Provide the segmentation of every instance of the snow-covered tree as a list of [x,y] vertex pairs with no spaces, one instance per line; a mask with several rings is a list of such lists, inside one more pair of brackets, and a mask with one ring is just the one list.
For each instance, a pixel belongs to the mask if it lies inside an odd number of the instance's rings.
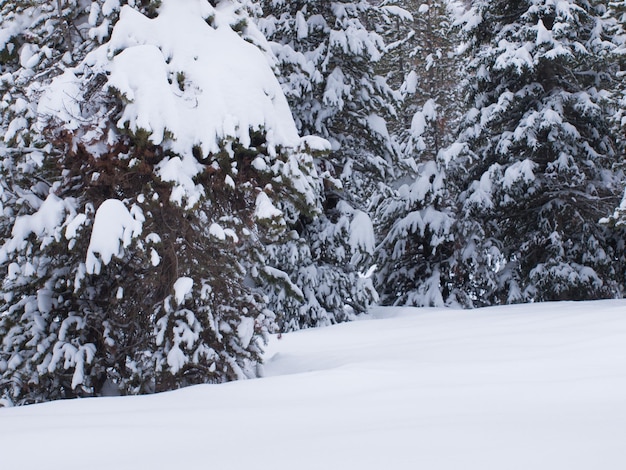
[[398,117],[393,130],[400,142],[405,156],[421,154],[421,159],[434,160],[440,150],[448,145],[463,107],[460,98],[462,59],[456,51],[459,47],[459,37],[453,30],[453,23],[461,8],[457,3],[441,0],[415,1],[411,0],[399,1],[387,0],[382,7],[396,13],[396,25],[387,31],[386,37],[389,44],[384,67],[389,80],[399,88],[402,100],[398,108]]
[[[8,392],[10,385],[14,389],[27,386],[21,377],[11,377],[11,370],[21,367],[25,370],[26,354],[9,353],[8,348],[16,349],[31,339],[31,348],[35,348],[38,340],[47,341],[47,335],[40,328],[39,315],[31,308],[20,312],[18,306],[13,313],[8,311],[10,305],[33,305],[38,296],[24,293],[30,280],[38,285],[33,292],[41,291],[42,309],[47,307],[44,301],[47,284],[39,272],[46,268],[46,260],[32,254],[28,247],[18,259],[10,260],[6,251],[7,241],[18,236],[30,237],[33,233],[40,234],[49,225],[54,223],[54,215],[45,221],[43,216],[29,219],[27,215],[42,209],[48,215],[57,201],[48,198],[50,188],[55,182],[54,165],[45,164],[46,157],[53,153],[59,155],[32,128],[37,118],[36,104],[31,101],[30,89],[40,81],[50,81],[60,67],[72,66],[83,56],[88,45],[84,42],[86,30],[82,25],[86,11],[84,2],[2,1],[0,5],[0,90],[2,94],[0,128],[3,137],[0,150],[0,234],[3,247],[0,257],[0,269],[3,279],[0,315],[0,366],[2,395]],[[17,330],[21,321],[25,334],[22,338],[8,336]],[[59,266],[63,265],[69,255],[59,252]],[[28,229],[28,219],[36,223],[33,231]],[[37,378],[38,372],[31,369],[31,376]],[[23,271],[30,279],[19,276]]]
[[285,323],[287,329],[309,326],[344,320],[354,312],[363,312],[376,297],[370,279],[364,277],[372,263],[374,245],[373,224],[368,214],[370,199],[378,184],[391,174],[396,148],[387,126],[395,111],[393,104],[396,96],[383,77],[376,73],[376,64],[381,58],[386,47],[377,29],[389,14],[365,1],[333,2],[266,0],[261,2],[263,13],[259,25],[270,41],[277,60],[278,76],[291,107],[300,133],[320,135],[330,141],[331,147],[325,156],[316,160],[318,171],[325,180],[324,215],[312,221],[303,220],[300,237],[307,240],[297,248],[278,249],[284,259],[301,260],[293,266],[298,270],[293,276],[302,279],[300,289],[307,290],[308,306],[303,305],[300,313],[290,313]]
[[463,214],[457,237],[463,244],[459,246],[457,264],[464,268],[457,278],[460,287],[468,293],[467,303],[486,304],[531,300],[586,299],[621,295],[623,267],[617,260],[616,239],[597,221],[619,202],[622,173],[614,170],[616,155],[611,120],[615,105],[608,91],[614,70],[606,67],[605,59],[615,46],[606,39],[605,2],[529,0],[514,2],[477,0],[473,2],[463,24],[472,57],[468,72],[470,109],[466,114],[458,146],[466,145],[464,169],[456,174],[464,189],[460,198]]
[[[609,38],[615,46],[611,60],[607,66],[614,65],[617,69],[615,84],[613,91],[617,102],[615,117],[616,132],[618,136],[617,145],[617,151],[622,155],[626,155],[626,37],[626,1],[609,2],[609,8],[606,16],[608,21],[613,21],[612,27],[609,32]],[[626,191],[620,205],[612,215],[602,221],[610,226],[615,226],[619,228],[626,226]],[[618,168],[622,169],[626,167],[626,159],[622,158],[622,161],[618,162]]]
[[389,47],[383,68],[390,81],[398,86],[401,98],[398,108],[398,118],[392,126],[392,133],[400,144],[394,177],[387,186],[381,186],[375,199],[377,225],[381,241],[377,251],[377,285],[384,303],[440,306],[451,300],[448,277],[451,270],[448,265],[453,241],[451,229],[454,221],[451,192],[447,182],[445,163],[439,156],[440,151],[450,143],[455,125],[462,107],[459,102],[460,60],[455,52],[457,46],[452,29],[455,5],[442,1],[417,2],[409,1],[384,2],[384,9],[395,12],[397,20],[395,27],[387,32]]
[[360,202],[367,199],[379,179],[388,172],[394,150],[387,131],[387,122],[394,114],[394,95],[384,78],[376,74],[376,64],[381,58],[385,49],[384,41],[375,28],[385,19],[385,12],[365,1],[347,2],[287,2],[280,0],[262,1],[264,15],[259,24],[271,42],[278,61],[279,77],[292,108],[298,127],[303,135],[314,134],[328,139],[334,147],[326,160],[327,171],[336,179],[335,184],[342,184],[346,194],[351,194]]
[[449,280],[449,261],[452,251],[454,214],[449,204],[449,192],[446,186],[445,172],[439,162],[431,160],[418,164],[416,171],[417,176],[380,199],[377,216],[381,223],[380,229],[384,236],[377,250],[379,292],[384,303],[423,306],[441,306],[450,301]]
[[626,86],[624,77],[626,76],[626,1],[623,0],[619,1],[613,1],[609,2],[609,8],[607,14],[609,21],[613,21],[613,27],[610,33],[610,39],[616,47],[613,51],[614,57],[619,67],[619,71],[617,75],[616,85],[619,102],[618,111],[618,123],[621,128],[621,140],[623,145],[626,138]]
[[[0,395],[17,404],[64,397],[120,393],[143,393],[256,375],[264,337],[276,327],[275,313],[268,308],[267,285],[290,287],[294,282],[272,263],[267,241],[280,245],[306,218],[314,220],[321,211],[322,187],[312,156],[325,151],[328,143],[318,138],[300,138],[285,98],[268,61],[268,45],[236,1],[173,0],[142,2],[105,1],[64,3],[69,14],[62,17],[47,3],[25,2],[25,10],[12,23],[3,17],[4,46],[3,73],[4,108],[2,119],[6,147],[2,148],[2,202],[0,262],[3,278],[0,300]],[[53,48],[44,33],[62,36]],[[48,23],[33,20],[48,13]],[[59,22],[69,26],[64,34]]]

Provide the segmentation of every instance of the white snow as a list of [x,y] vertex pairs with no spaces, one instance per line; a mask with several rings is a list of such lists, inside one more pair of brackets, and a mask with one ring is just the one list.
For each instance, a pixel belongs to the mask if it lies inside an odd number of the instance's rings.
[[460,142],[455,142],[448,147],[443,149],[439,151],[437,158],[444,163],[445,166],[448,166],[450,162],[459,157],[463,152],[467,150],[467,145]]
[[258,195],[256,199],[254,217],[259,220],[267,220],[280,217],[284,214],[279,209],[275,207],[269,197],[266,193],[262,191]]
[[230,175],[226,175],[225,180],[225,184],[231,188],[231,189],[235,189],[235,183],[233,179]]
[[296,17],[297,39],[302,40],[308,37],[309,27],[305,18],[301,11],[297,11]]
[[396,16],[405,21],[413,21],[414,19],[412,14],[407,10],[397,6],[393,5],[385,5],[381,7],[383,11]]
[[209,234],[219,240],[224,241],[229,236],[236,244],[239,239],[237,235],[234,230],[228,228],[224,228],[220,225],[216,223],[212,223],[209,228]]
[[123,256],[123,248],[128,247],[133,239],[141,234],[144,218],[139,209],[134,205],[130,212],[122,201],[115,199],[110,199],[103,202],[96,212],[91,236],[86,258],[86,273],[91,274],[99,274],[103,262],[106,266],[111,260],[113,256],[119,257]]
[[151,248],[151,256],[150,254],[151,260],[151,265],[155,267],[159,265],[161,261],[161,259],[157,251],[153,248]]
[[429,121],[433,121],[437,119],[437,106],[436,102],[432,99],[428,99],[424,105],[423,104],[422,111],[423,113],[425,118]]
[[241,343],[241,348],[247,348],[249,345],[254,333],[255,321],[253,318],[247,317],[242,317],[241,321],[237,327],[237,333]]
[[412,119],[411,126],[411,134],[413,138],[418,138],[424,134],[426,127],[426,120],[423,111],[417,111],[414,115]]
[[41,204],[35,213],[28,215],[24,215],[17,217],[11,232],[11,236],[4,245],[0,247],[0,262],[6,262],[7,258],[7,254],[23,248],[25,246],[27,238],[32,234],[36,235],[44,246],[53,241],[61,238],[61,226],[67,214],[72,212],[71,203],[58,197],[51,193]]
[[260,172],[264,172],[268,171],[268,166],[264,159],[261,156],[257,157],[252,161],[251,166],[255,169]]
[[534,66],[533,59],[529,49],[531,49],[529,45],[525,44],[520,47],[517,43],[509,42],[503,39],[498,43],[498,49],[502,52],[497,58],[494,65],[494,70],[504,70],[511,66],[516,68],[518,73],[522,73],[524,70],[528,69],[532,70]]
[[533,171],[537,164],[526,158],[525,160],[517,162],[508,167],[504,172],[503,185],[506,188],[510,188],[517,182],[521,180],[526,183],[532,182],[535,178]]
[[540,18],[536,27],[537,33],[536,44],[539,45],[546,43],[553,43],[554,41],[552,34],[552,32],[547,29],[544,24]]
[[372,221],[369,216],[364,211],[356,210],[350,223],[350,235],[349,242],[353,253],[361,251],[372,254],[375,248],[375,235]]
[[309,149],[313,151],[328,151],[332,150],[331,143],[327,140],[318,136],[311,135],[301,137],[300,142],[300,147],[304,149]]
[[417,90],[417,86],[419,82],[419,78],[417,73],[412,69],[406,77],[404,82],[401,87],[400,91],[404,94],[415,94]]
[[473,205],[485,208],[492,208],[494,204],[492,199],[492,195],[493,186],[491,176],[494,167],[498,169],[501,167],[497,164],[493,164],[489,171],[485,172],[481,177],[479,181],[474,181],[471,186],[469,191],[470,195],[467,199],[466,204]]
[[175,293],[175,298],[178,305],[182,305],[184,302],[187,296],[191,293],[194,283],[193,279],[189,277],[181,277],[175,281],[173,286]]
[[386,122],[384,118],[376,114],[370,114],[366,119],[368,126],[371,131],[376,133],[383,138],[389,140],[390,138],[389,133]]
[[69,130],[75,130],[79,125],[79,120],[77,117],[81,115],[80,106],[80,100],[82,93],[80,86],[80,82],[72,70],[67,70],[57,77],[49,84],[39,100],[37,107],[37,112],[40,117],[38,124],[41,129],[45,128],[48,124],[47,120],[51,117],[55,117],[65,123],[65,127]]
[[87,216],[84,214],[77,214],[67,225],[65,231],[65,235],[66,239],[70,240],[76,238],[79,228],[84,225],[87,220]]
[[463,311],[442,309],[378,308],[362,321],[273,337],[266,354],[265,379],[201,386],[145,397],[121,397],[64,401],[28,407],[0,409],[0,445],[3,468],[26,470],[61,470],[86,461],[91,470],[169,469],[200,470],[209,467],[224,470],[247,468],[281,470],[337,469],[450,470],[623,470],[626,465],[626,301],[533,304]]
[[[196,0],[184,0],[186,7],[181,9],[180,0],[164,0],[156,18],[149,19],[130,7],[124,6],[108,43],[89,56],[87,60],[96,69],[101,68],[110,72],[109,85],[115,87],[129,100],[120,123],[128,122],[132,130],[142,128],[151,132],[151,140],[156,144],[160,143],[167,129],[176,137],[170,144],[173,151],[181,155],[189,154],[194,146],[200,146],[204,155],[218,152],[221,138],[236,137],[245,147],[250,143],[249,129],[269,128],[268,143],[271,148],[278,145],[296,146],[299,139],[287,102],[265,56],[260,49],[245,41],[229,25],[237,20],[227,8],[215,9],[207,2]],[[202,19],[213,17],[214,28]],[[114,51],[123,51],[112,58]]]
[[226,235],[224,230],[220,225],[216,223],[212,223],[210,227],[209,228],[209,234],[218,239],[218,240],[222,240],[222,241],[226,239]]

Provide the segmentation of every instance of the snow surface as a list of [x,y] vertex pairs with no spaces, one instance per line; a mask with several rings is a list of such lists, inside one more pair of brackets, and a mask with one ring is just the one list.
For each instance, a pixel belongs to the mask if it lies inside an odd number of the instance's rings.
[[0,409],[0,459],[2,469],[181,469],[292,469],[563,470],[624,470],[626,464],[626,301],[533,304],[463,311],[442,309],[378,308],[358,322],[288,334],[272,340],[266,354],[265,379],[195,387],[147,397],[121,397],[64,401],[20,408]]

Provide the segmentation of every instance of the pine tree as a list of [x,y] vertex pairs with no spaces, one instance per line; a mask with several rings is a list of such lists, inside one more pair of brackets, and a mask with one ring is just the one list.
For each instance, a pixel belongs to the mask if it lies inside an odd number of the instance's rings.
[[[278,244],[292,233],[301,218],[315,219],[321,211],[321,181],[316,175],[312,153],[323,151],[323,140],[299,138],[286,101],[266,59],[267,44],[239,5],[231,1],[217,8],[202,0],[164,0],[157,2],[76,2],[68,5],[62,18],[48,4],[25,3],[24,18],[48,18],[42,22],[15,21],[22,29],[3,23],[14,34],[5,45],[3,130],[15,129],[2,150],[2,203],[0,261],[3,278],[0,301],[0,394],[6,401],[21,404],[66,397],[124,393],[146,393],[195,384],[256,376],[263,341],[276,325],[275,313],[268,308],[265,283],[293,284],[268,262],[267,239]],[[58,21],[71,25],[66,36]],[[48,43],[59,34],[58,45]],[[19,113],[27,119],[15,123]],[[250,99],[258,105],[250,110]]]
[[393,133],[400,144],[394,181],[380,191],[377,197],[377,218],[381,241],[377,253],[377,280],[383,303],[440,306],[453,301],[454,294],[450,289],[450,274],[452,269],[449,263],[453,245],[452,229],[455,215],[450,202],[453,198],[447,181],[445,154],[441,151],[450,143],[461,107],[459,101],[460,59],[455,53],[455,36],[452,31],[453,5],[438,1],[422,2],[387,2],[385,8],[405,8],[397,16],[401,19],[394,30],[389,32],[391,46],[385,69],[390,80],[398,84],[402,99]]
[[[608,21],[612,21],[612,27],[610,30],[610,40],[615,46],[612,57],[616,64],[617,71],[614,83],[613,91],[617,104],[615,116],[615,122],[617,138],[617,150],[619,154],[626,155],[626,86],[624,78],[626,75],[626,1],[616,1],[614,2],[609,2],[609,9],[606,15]],[[626,191],[621,203],[616,209],[613,214],[603,220],[604,223],[610,226],[619,228],[626,227]],[[623,157],[621,162],[618,162],[617,167],[623,170],[626,164],[626,160]]]
[[393,304],[423,306],[442,306],[452,301],[449,278],[449,259],[452,253],[452,229],[454,222],[454,215],[448,203],[449,194],[446,184],[445,172],[439,162],[430,160],[419,164],[414,178],[382,198],[378,210],[378,215],[384,235],[377,252],[379,265],[378,280],[382,301],[387,304]]
[[384,23],[388,14],[365,1],[349,2],[287,2],[279,0],[260,1],[264,16],[257,21],[270,41],[277,60],[277,71],[301,135],[315,134],[328,139],[332,145],[325,156],[316,160],[317,171],[325,180],[324,212],[317,220],[303,220],[296,246],[276,249],[277,255],[297,270],[291,276],[300,280],[299,287],[308,302],[287,310],[283,325],[286,330],[341,321],[366,310],[377,297],[367,273],[372,264],[372,257],[375,243],[369,205],[379,182],[391,174],[396,149],[387,125],[394,114],[395,95],[384,78],[376,74],[376,64],[384,53],[385,45],[376,28]]
[[385,2],[386,8],[404,8],[404,14],[397,14],[398,19],[395,26],[388,33],[389,50],[386,55],[385,73],[390,82],[398,85],[402,100],[394,133],[398,137],[405,155],[421,154],[421,159],[436,159],[438,152],[449,144],[462,110],[460,90],[462,63],[461,58],[456,52],[459,46],[459,39],[453,30],[453,23],[460,7],[457,3],[440,0],[430,0],[425,2],[415,1]]
[[[51,347],[52,341],[46,331],[39,310],[51,310],[52,297],[50,290],[68,258],[66,253],[59,253],[59,268],[49,269],[49,257],[31,253],[32,249],[24,243],[10,243],[17,236],[30,237],[41,236],[39,242],[49,246],[54,234],[48,228],[56,222],[41,216],[30,218],[28,214],[50,212],[64,203],[60,199],[49,195],[51,187],[56,184],[54,170],[46,161],[51,154],[59,155],[32,129],[37,117],[36,104],[31,101],[30,94],[36,91],[38,80],[50,81],[59,68],[73,65],[82,57],[87,46],[83,41],[85,31],[80,18],[86,14],[84,6],[74,1],[65,3],[37,1],[0,1],[1,32],[0,57],[2,103],[0,125],[3,140],[0,152],[1,165],[0,192],[0,234],[3,246],[0,255],[0,271],[3,277],[0,317],[0,391],[0,397],[11,395],[10,390],[29,388],[28,381],[45,381],[39,377],[45,373],[30,364],[27,356],[16,352],[30,340],[32,349],[39,344],[42,349]],[[88,356],[91,351],[78,345],[76,357]],[[13,259],[8,258],[7,250],[12,249],[24,252]],[[49,279],[44,279],[42,271],[50,272]],[[21,374],[13,376],[12,371],[20,368]],[[36,224],[29,229],[29,219]]]
[[265,17],[259,23],[271,42],[279,61],[278,70],[300,132],[304,135],[319,135],[331,141],[332,151],[326,159],[326,169],[342,185],[347,198],[352,193],[359,203],[368,198],[379,179],[387,172],[392,161],[393,149],[386,129],[388,120],[394,115],[393,93],[383,77],[376,74],[375,65],[382,57],[385,47],[382,37],[376,31],[376,26],[384,22],[385,12],[365,1],[349,2],[285,2],[278,0],[261,1]]
[[613,27],[611,33],[611,40],[616,47],[613,52],[619,68],[617,75],[616,86],[619,99],[618,116],[619,120],[618,122],[622,130],[621,137],[622,144],[625,139],[626,131],[626,87],[624,79],[626,72],[626,1],[622,0],[609,2],[609,9],[607,13],[610,21],[613,21]]
[[458,237],[465,244],[457,249],[458,265],[466,268],[457,278],[460,288],[468,293],[467,302],[474,305],[535,300],[593,299],[621,295],[622,268],[617,262],[616,241],[598,221],[618,201],[621,173],[612,171],[617,157],[610,120],[614,105],[607,91],[614,69],[606,67],[606,59],[612,48],[610,42],[604,41],[607,25],[603,19],[604,10],[602,2],[572,1],[551,2],[539,0],[515,2],[489,2],[480,0],[473,3],[463,25],[473,58],[468,71],[469,83],[468,91],[472,107],[465,115],[463,129],[457,147],[466,145],[465,166],[456,174],[463,191],[460,198],[463,214]]

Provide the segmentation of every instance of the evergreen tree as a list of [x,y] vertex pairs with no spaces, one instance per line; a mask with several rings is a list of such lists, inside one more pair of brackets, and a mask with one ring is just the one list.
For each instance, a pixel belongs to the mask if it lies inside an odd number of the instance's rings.
[[[0,300],[0,395],[16,405],[65,397],[167,390],[195,383],[216,382],[256,375],[263,341],[276,324],[275,313],[267,308],[266,283],[287,289],[293,282],[269,263],[266,241],[280,244],[305,217],[314,220],[321,211],[321,181],[317,176],[311,153],[324,151],[324,142],[315,138],[300,139],[282,91],[266,59],[267,44],[237,2],[221,2],[218,9],[201,0],[118,3],[109,1],[67,3],[62,17],[47,3],[28,2],[13,23],[3,21],[2,28],[12,34],[4,46],[4,107],[2,119],[6,147],[2,148],[2,202],[0,262],[3,278]],[[67,35],[59,22],[70,25]]]
[[[83,56],[86,49],[84,19],[86,12],[84,2],[9,1],[0,1],[0,61],[2,101],[0,127],[3,140],[0,152],[1,165],[0,192],[0,234],[3,247],[0,253],[0,271],[3,277],[0,317],[0,375],[0,396],[11,396],[10,390],[27,389],[29,380],[39,381],[39,371],[28,362],[26,355],[17,353],[22,345],[31,341],[31,351],[36,354],[38,344],[43,350],[52,344],[37,308],[33,308],[40,301],[42,309],[48,309],[53,297],[47,293],[68,257],[67,253],[59,252],[59,268],[48,270],[48,258],[31,254],[33,249],[13,243],[24,253],[12,260],[7,253],[7,241],[16,236],[32,237],[33,233],[27,229],[28,214],[39,211],[50,212],[59,201],[48,196],[56,178],[46,157],[54,153],[58,158],[59,152],[47,145],[32,128],[37,118],[37,108],[30,98],[31,88],[35,93],[39,81],[50,81],[59,68],[74,65]],[[52,234],[44,234],[47,224],[43,217],[39,217],[39,227],[35,227],[36,235],[44,235],[39,242],[49,246]],[[50,279],[44,281],[41,270],[50,271]],[[77,357],[89,355],[89,349],[81,349]],[[22,368],[23,374],[13,376],[12,371]],[[23,292],[33,286],[32,293]],[[14,336],[18,329],[23,333]]]
[[280,0],[260,1],[264,16],[259,19],[259,25],[270,41],[277,60],[277,71],[295,118],[300,133],[320,135],[330,141],[331,147],[325,157],[316,159],[317,171],[325,180],[324,212],[320,218],[312,221],[303,220],[298,247],[276,248],[279,259],[297,261],[288,263],[296,271],[290,276],[300,279],[300,289],[309,300],[297,310],[291,308],[285,312],[284,329],[290,329],[325,324],[344,320],[366,309],[377,297],[367,273],[371,266],[374,247],[373,223],[368,213],[372,195],[377,189],[377,185],[391,174],[396,149],[388,128],[389,121],[394,115],[395,95],[384,78],[376,74],[376,65],[386,49],[377,28],[385,23],[389,14],[365,1],[349,2],[287,2]]
[[385,65],[390,80],[398,83],[402,99],[393,133],[400,144],[399,160],[396,164],[395,181],[386,187],[382,186],[377,198],[377,218],[381,241],[377,253],[377,280],[383,303],[440,306],[453,301],[454,294],[450,289],[450,274],[452,269],[449,264],[453,243],[452,231],[454,212],[450,202],[453,198],[447,183],[445,153],[441,152],[450,142],[461,107],[459,103],[460,59],[455,53],[456,46],[452,26],[454,17],[453,6],[443,1],[416,2],[406,1],[384,6],[395,9],[402,6],[405,13],[396,15],[401,19],[394,30],[389,33],[392,46]]
[[[613,53],[617,69],[615,84],[613,88],[617,103],[615,118],[616,133],[618,137],[617,144],[617,152],[623,156],[626,154],[626,86],[624,78],[626,75],[626,1],[616,1],[614,2],[609,2],[609,9],[607,13],[607,20],[614,22],[610,31],[610,38],[615,46]],[[620,228],[626,226],[626,191],[621,203],[611,216],[603,219],[603,223]],[[622,161],[618,162],[617,167],[623,170],[626,165],[626,160],[622,157]]]
[[609,21],[613,21],[613,26],[610,37],[615,47],[613,54],[619,68],[616,78],[615,87],[619,102],[617,116],[617,121],[618,125],[621,129],[620,134],[620,142],[622,151],[626,146],[626,86],[624,78],[626,74],[626,0],[609,2],[609,9],[607,13]]
[[383,40],[376,30],[377,25],[384,24],[385,12],[365,1],[349,2],[286,2],[279,0],[262,1],[264,17],[259,21],[278,58],[278,73],[302,135],[319,135],[331,141],[332,150],[325,162],[325,170],[343,187],[344,199],[353,198],[357,204],[367,200],[378,182],[390,169],[394,150],[387,129],[388,121],[395,114],[393,92],[382,76],[376,74],[376,63],[381,59],[385,49]]
[[457,3],[443,0],[389,2],[384,3],[386,9],[403,7],[405,14],[396,13],[398,19],[394,28],[387,33],[389,46],[385,64],[386,75],[391,83],[398,86],[401,97],[394,135],[398,135],[405,157],[420,155],[420,159],[436,160],[438,152],[449,144],[462,110],[460,89],[462,62],[456,50],[459,46],[459,39],[452,29],[455,18],[461,8]]
[[456,174],[463,191],[460,198],[463,214],[458,237],[464,244],[457,249],[458,265],[465,269],[457,278],[460,288],[468,293],[467,303],[476,305],[508,302],[600,298],[621,295],[622,268],[618,260],[617,240],[597,221],[618,201],[622,173],[613,171],[616,155],[611,120],[614,105],[607,90],[615,70],[605,64],[613,45],[606,38],[607,24],[603,17],[605,10],[603,2],[531,0],[514,2],[477,0],[473,3],[463,25],[473,58],[468,71],[469,83],[468,92],[472,107],[465,115],[463,129],[457,147],[466,145],[465,166]]
[[384,235],[377,252],[379,267],[377,278],[382,299],[385,304],[393,304],[423,306],[442,306],[452,301],[449,276],[450,268],[449,263],[452,252],[452,229],[454,222],[454,214],[448,203],[449,197],[445,173],[440,162],[431,160],[418,164],[415,178],[383,196],[379,205],[377,216],[381,222],[380,228]]

